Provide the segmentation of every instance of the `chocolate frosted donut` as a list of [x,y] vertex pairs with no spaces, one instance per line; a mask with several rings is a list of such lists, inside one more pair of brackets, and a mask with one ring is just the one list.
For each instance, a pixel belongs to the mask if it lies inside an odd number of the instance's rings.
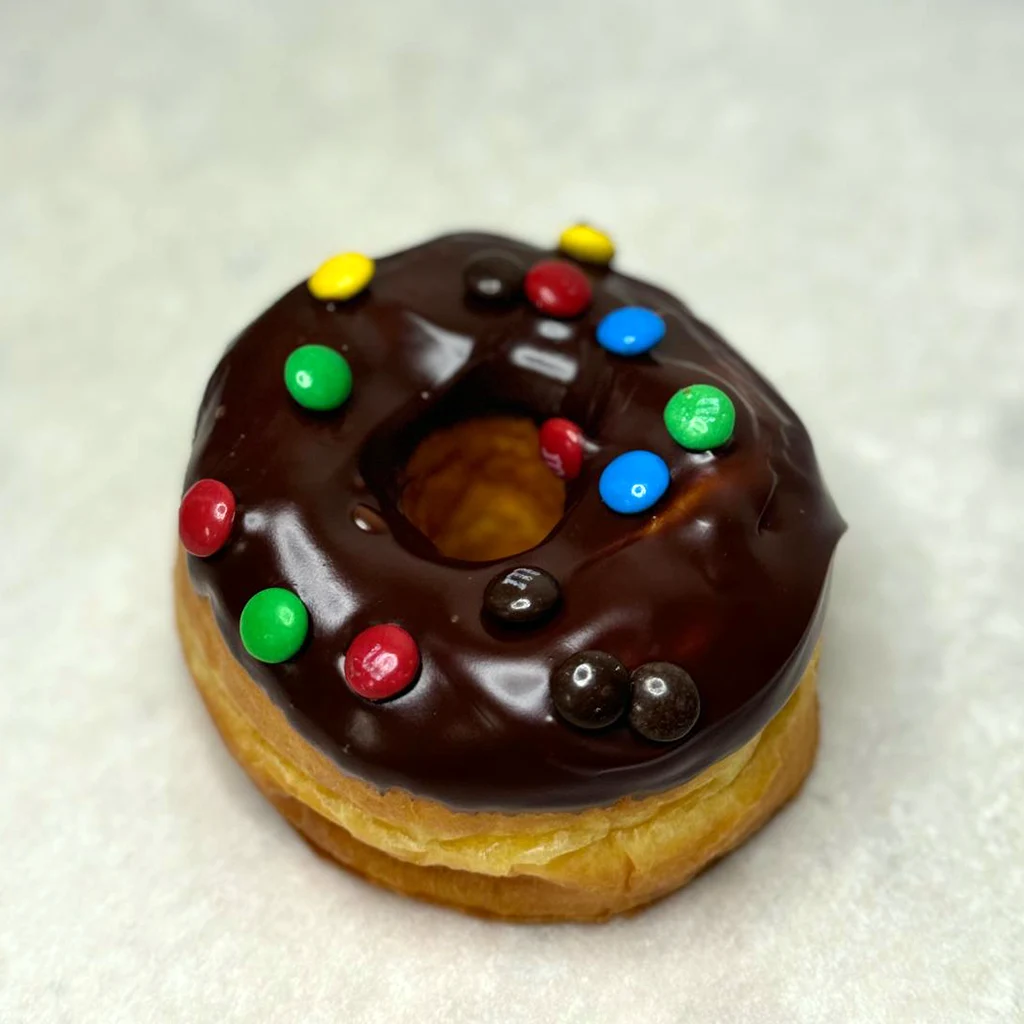
[[[562,254],[485,233],[448,235],[376,262],[341,256],[285,295],[236,338],[215,371],[202,401],[187,478],[181,520],[193,600],[208,599],[222,641],[252,686],[252,698],[287,725],[289,739],[368,793],[398,792],[454,813],[488,812],[507,817],[598,808],[675,791],[753,743],[807,677],[821,629],[830,563],[844,525],[824,487],[806,430],[775,390],[714,332],[667,292],[609,269],[610,242],[594,229],[578,227],[564,234]],[[559,713],[554,686],[592,686],[598,675],[616,708],[590,728]],[[660,670],[644,672],[643,708],[631,717],[629,677],[654,662]],[[647,736],[636,723],[662,723]],[[583,652],[602,654],[587,670]]]

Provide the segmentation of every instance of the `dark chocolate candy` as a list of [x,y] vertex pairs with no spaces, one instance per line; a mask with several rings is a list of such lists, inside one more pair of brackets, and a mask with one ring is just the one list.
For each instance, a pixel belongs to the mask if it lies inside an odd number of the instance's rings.
[[618,659],[603,651],[588,650],[572,656],[560,665],[552,675],[551,686],[552,701],[559,714],[571,724],[586,729],[600,729],[613,724],[623,715],[629,699],[630,687],[630,674]]
[[650,662],[635,669],[630,678],[631,692],[629,717],[630,725],[641,735],[648,739],[665,743],[678,741],[687,735],[697,722],[700,711],[700,699],[698,689],[689,674],[679,666],[666,662]]
[[498,253],[479,255],[468,262],[463,271],[463,278],[466,290],[469,295],[490,303],[512,303],[521,296],[525,272],[523,266],[512,257]]
[[560,590],[557,580],[549,573],[542,569],[524,566],[501,572],[490,581],[484,593],[484,607],[493,616],[504,623],[517,624],[534,623],[548,616],[560,602]]

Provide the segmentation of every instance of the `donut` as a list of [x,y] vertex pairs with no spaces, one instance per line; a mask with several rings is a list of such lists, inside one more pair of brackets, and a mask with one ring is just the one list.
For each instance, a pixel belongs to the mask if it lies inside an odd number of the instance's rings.
[[823,483],[808,434],[782,398],[738,353],[671,294],[612,269],[614,246],[607,234],[582,223],[568,228],[551,250],[484,233],[451,234],[375,261],[351,251],[331,258],[242,331],[216,367],[201,402],[179,513],[179,555],[175,576],[177,622],[188,667],[226,746],[274,806],[316,849],[365,878],[397,891],[486,916],[525,920],[597,920],[638,908],[671,892],[745,839],[796,793],[814,761],[818,732],[816,673],[832,561],[844,524]]

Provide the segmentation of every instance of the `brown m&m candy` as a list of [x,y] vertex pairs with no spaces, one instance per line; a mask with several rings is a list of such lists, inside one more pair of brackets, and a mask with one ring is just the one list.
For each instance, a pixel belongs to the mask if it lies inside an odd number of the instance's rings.
[[505,623],[514,624],[526,624],[536,622],[550,614],[557,607],[561,596],[558,581],[549,572],[533,567],[519,567],[507,572],[500,573],[489,582],[484,594],[484,606],[488,613]]
[[699,692],[690,675],[679,666],[666,662],[652,662],[639,666],[631,675],[631,701],[629,720],[632,727],[645,738],[659,742],[675,742],[690,732],[699,717],[700,709]]
[[572,656],[561,664],[552,675],[550,689],[553,702],[558,713],[571,724],[586,729],[599,729],[613,724],[624,713],[629,697],[629,672],[620,661],[604,651],[587,650]]
[[524,270],[520,263],[512,257],[498,253],[482,255],[470,261],[463,269],[463,279],[466,290],[469,295],[487,302],[497,304],[508,304],[519,298],[523,288]]

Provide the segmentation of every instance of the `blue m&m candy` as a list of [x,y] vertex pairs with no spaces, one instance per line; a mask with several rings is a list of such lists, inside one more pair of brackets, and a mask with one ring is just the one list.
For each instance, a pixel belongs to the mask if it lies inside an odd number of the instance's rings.
[[632,356],[647,352],[664,338],[666,328],[663,320],[657,313],[643,307],[622,307],[606,315],[599,323],[596,332],[598,343],[607,350],[617,355]]
[[599,494],[604,503],[615,512],[623,514],[633,514],[645,511],[657,502],[664,494],[669,486],[670,476],[666,463],[654,453],[643,450],[633,450],[620,455],[609,463],[602,472],[599,482]]

